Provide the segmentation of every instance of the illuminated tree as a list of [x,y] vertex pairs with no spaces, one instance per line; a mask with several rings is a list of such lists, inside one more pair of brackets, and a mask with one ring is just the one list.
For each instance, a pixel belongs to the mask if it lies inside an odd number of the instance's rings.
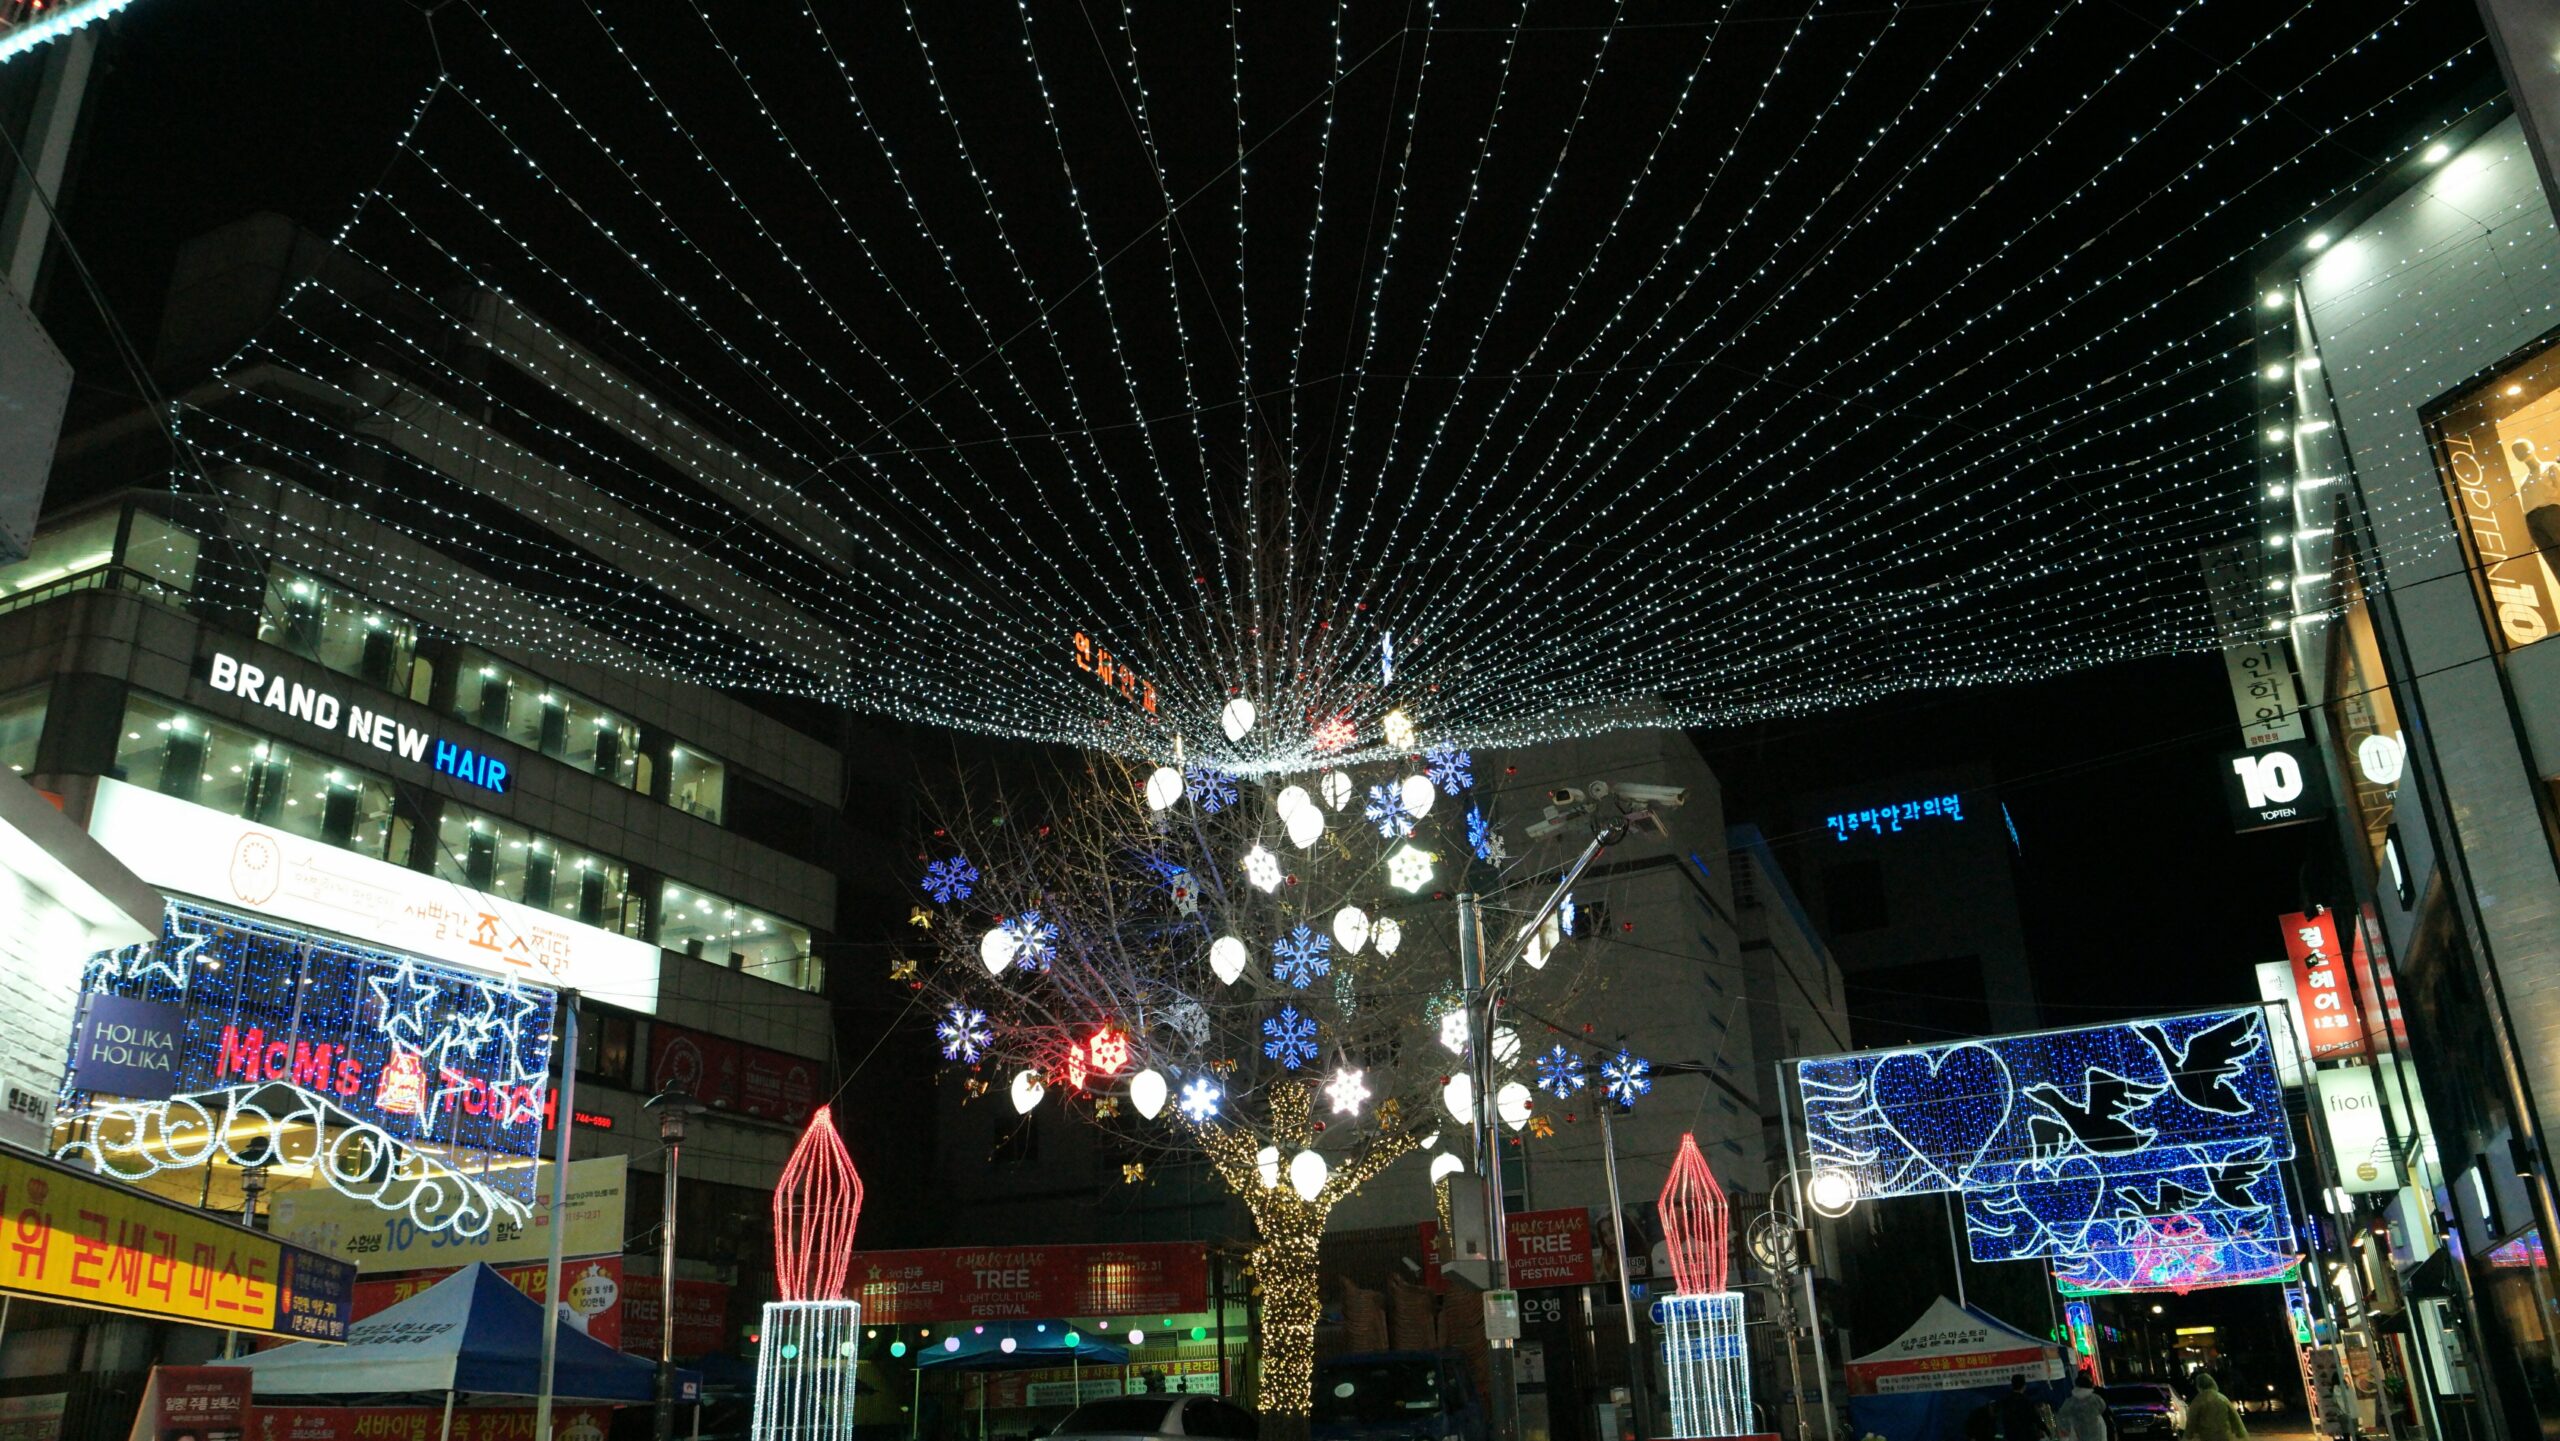
[[[936,960],[922,973],[944,1058],[967,1071],[972,1095],[1025,1110],[1054,1105],[1142,1144],[1200,1156],[1251,1217],[1261,1295],[1262,1408],[1284,1427],[1310,1411],[1319,1245],[1334,1207],[1399,1160],[1431,1146],[1448,1125],[1444,1153],[1465,1153],[1467,1133],[1445,1108],[1467,1046],[1449,893],[1472,862],[1488,880],[1502,846],[1475,793],[1472,756],[1434,748],[1394,712],[1365,727],[1346,715],[1290,718],[1293,739],[1272,737],[1241,707],[1224,717],[1231,743],[1295,748],[1305,763],[1241,777],[1205,761],[1149,768],[1094,754],[1076,757],[1012,794],[984,776],[964,778],[932,801],[938,823],[922,860],[940,894]],[[1580,977],[1549,938],[1513,991],[1539,1008],[1566,999]],[[1502,1083],[1506,1122],[1528,1124],[1529,1090],[1524,1073]],[[1381,739],[1392,760],[1332,768],[1324,758]],[[1532,1061],[1508,1026],[1496,1029],[1496,1059],[1514,1070]],[[1487,920],[1496,948],[1517,920]]]

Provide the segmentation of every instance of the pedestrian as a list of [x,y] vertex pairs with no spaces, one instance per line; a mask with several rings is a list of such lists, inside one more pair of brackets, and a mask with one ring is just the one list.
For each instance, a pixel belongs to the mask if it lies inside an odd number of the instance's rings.
[[2077,1373],[2073,1392],[2058,1411],[2056,1429],[2061,1441],[2109,1441],[2109,1412],[2103,1397],[2099,1393],[2090,1372],[2084,1369]]
[[1998,1401],[1998,1418],[2001,1441],[2045,1441],[2053,1435],[2053,1429],[2044,1409],[2029,1392],[2027,1378],[2023,1373],[2012,1376],[2008,1393]]
[[2198,1371],[2194,1376],[2195,1396],[2188,1402],[2186,1423],[2181,1441],[2248,1441],[2245,1424],[2237,1408],[2221,1392],[2215,1379],[2210,1373]]

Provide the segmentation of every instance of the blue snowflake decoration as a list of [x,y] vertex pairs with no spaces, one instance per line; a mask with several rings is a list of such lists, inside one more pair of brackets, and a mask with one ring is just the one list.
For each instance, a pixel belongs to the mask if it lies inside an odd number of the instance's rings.
[[1046,969],[1055,956],[1058,925],[1045,920],[1037,910],[1026,910],[1008,925],[1016,940],[1015,964],[1024,971]]
[[1189,797],[1205,813],[1214,815],[1237,802],[1238,792],[1234,776],[1213,767],[1193,767],[1186,772],[1186,790]]
[[1264,1047],[1265,1057],[1278,1061],[1287,1069],[1295,1071],[1318,1056],[1316,1041],[1317,1024],[1314,1018],[1303,1016],[1293,1007],[1284,1007],[1278,1016],[1265,1019],[1262,1029],[1268,1039]]
[[1637,1097],[1649,1094],[1653,1086],[1650,1061],[1635,1057],[1623,1048],[1613,1057],[1601,1065],[1603,1090],[1610,1099],[1621,1106],[1631,1106]]
[[992,1042],[992,1031],[982,1010],[954,1005],[935,1029],[944,1059],[973,1064],[980,1060]]
[[1452,798],[1474,785],[1471,752],[1450,747],[1443,747],[1428,751],[1425,756],[1427,777]]
[[1389,839],[1408,838],[1414,833],[1416,819],[1405,806],[1398,785],[1386,784],[1370,786],[1365,810],[1366,817],[1376,825],[1381,836]]
[[1297,989],[1307,989],[1314,979],[1330,975],[1332,968],[1330,953],[1333,944],[1329,938],[1312,930],[1308,925],[1300,924],[1287,936],[1273,943],[1274,978],[1287,982]]
[[932,862],[927,868],[922,883],[923,888],[937,903],[948,904],[970,898],[980,877],[979,871],[963,857],[957,855]]
[[1582,1058],[1559,1042],[1540,1057],[1537,1064],[1538,1084],[1562,1101],[1586,1087],[1587,1077]]
[[1479,807],[1471,805],[1466,817],[1466,824],[1470,848],[1478,860],[1490,863],[1493,859],[1493,845],[1496,838],[1492,823],[1481,812]]

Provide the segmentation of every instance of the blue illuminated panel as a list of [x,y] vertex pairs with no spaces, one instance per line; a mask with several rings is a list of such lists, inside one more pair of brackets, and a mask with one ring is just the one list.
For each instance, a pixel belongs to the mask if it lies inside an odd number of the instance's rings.
[[1883,835],[1901,832],[1906,824],[1927,821],[1962,822],[1965,818],[1960,794],[1948,794],[1844,812],[1825,817],[1836,841],[1844,843],[1862,834]]

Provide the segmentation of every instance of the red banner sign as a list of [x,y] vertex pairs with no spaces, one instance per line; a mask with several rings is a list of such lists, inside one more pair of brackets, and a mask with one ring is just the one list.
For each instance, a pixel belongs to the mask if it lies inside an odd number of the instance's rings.
[[711,1108],[795,1126],[806,1122],[817,1101],[819,1062],[659,1022],[651,1026],[650,1085],[659,1092],[680,1088]]
[[154,1367],[133,1433],[136,1441],[236,1441],[249,1418],[251,1393],[251,1374],[243,1368],[210,1366],[180,1367]]
[[1523,1213],[1506,1217],[1504,1225],[1511,1284],[1518,1289],[1589,1284],[1596,1279],[1588,1208],[1574,1207]]
[[866,1326],[964,1321],[1184,1313],[1207,1308],[1206,1254],[1198,1244],[1153,1243],[1118,1246],[1060,1246],[930,1249],[856,1254],[852,1273]]
[[2331,912],[2314,916],[2291,912],[2282,918],[2286,945],[2295,981],[2295,1001],[2310,1041],[2311,1061],[2363,1057],[2369,1052],[2364,1026],[2351,999],[2344,957]]
[[[680,1361],[721,1351],[727,1343],[730,1286],[725,1283],[678,1278],[676,1285],[675,1355]],[[638,1354],[656,1357],[661,1343],[658,1278],[652,1274],[635,1274],[624,1277],[620,1321],[623,1349]]]
[[[442,1407],[282,1407],[261,1405],[252,1409],[248,1441],[439,1441],[443,1419]],[[532,1407],[457,1406],[452,1415],[451,1441],[536,1441]],[[610,1429],[611,1408],[578,1406],[554,1409],[553,1420],[555,1441],[603,1441]]]

